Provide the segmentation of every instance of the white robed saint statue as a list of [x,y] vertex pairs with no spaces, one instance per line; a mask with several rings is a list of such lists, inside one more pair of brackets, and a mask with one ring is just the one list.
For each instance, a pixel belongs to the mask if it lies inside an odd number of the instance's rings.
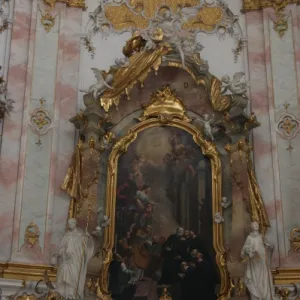
[[56,283],[56,290],[62,296],[67,299],[84,299],[84,291],[87,269],[87,264],[94,254],[94,242],[91,236],[86,232],[76,227],[76,219],[68,219],[68,229],[59,244],[57,252],[54,256],[58,260],[59,264]]
[[266,247],[272,247],[272,245],[265,245],[262,236],[259,231],[259,226],[257,222],[253,222],[251,225],[252,232],[248,236],[244,245],[241,252],[241,256],[246,265],[245,274],[245,283],[250,293],[251,300],[271,300],[276,299],[274,295],[274,290],[273,281],[269,265],[269,261],[268,256],[266,252]]

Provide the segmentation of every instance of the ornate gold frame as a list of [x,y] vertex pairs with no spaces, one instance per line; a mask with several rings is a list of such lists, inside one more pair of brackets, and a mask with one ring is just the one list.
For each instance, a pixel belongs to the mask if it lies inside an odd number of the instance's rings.
[[[114,245],[115,223],[116,195],[118,168],[118,163],[120,156],[126,152],[128,148],[136,139],[139,133],[149,128],[163,126],[175,127],[184,130],[193,136],[193,140],[201,149],[203,154],[210,159],[212,170],[212,189],[213,215],[217,212],[223,213],[220,203],[222,192],[222,186],[221,163],[218,152],[215,145],[209,141],[205,140],[201,132],[194,126],[190,124],[190,120],[183,110],[180,114],[174,114],[174,110],[170,113],[167,112],[163,115],[157,115],[158,111],[153,109],[157,104],[158,98],[154,96],[155,100],[147,107],[141,120],[141,122],[131,128],[126,136],[120,139],[113,148],[109,157],[107,179],[106,202],[106,214],[112,221],[110,225],[105,231],[103,249],[103,266],[100,278],[101,289],[104,294],[108,294],[108,271],[109,265],[112,259],[112,252]],[[219,296],[219,300],[230,299],[231,286],[230,277],[227,269],[226,258],[226,252],[223,243],[223,225],[213,222],[213,245],[216,252],[216,262],[219,268],[221,277],[221,286]],[[178,98],[176,103],[177,107],[180,100]],[[147,112],[156,111],[151,115]],[[161,102],[166,101],[161,98]]]

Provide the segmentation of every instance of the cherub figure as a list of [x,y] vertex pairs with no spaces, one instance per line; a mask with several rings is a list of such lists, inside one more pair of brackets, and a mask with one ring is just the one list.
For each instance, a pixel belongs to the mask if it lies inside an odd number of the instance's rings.
[[221,206],[226,209],[227,208],[231,205],[231,201],[226,198],[228,197],[222,197],[221,200]]
[[198,120],[203,123],[204,131],[205,135],[211,139],[213,142],[214,140],[213,131],[213,127],[212,125],[214,121],[214,115],[211,116],[211,118],[208,114],[204,114],[203,117],[199,117]]
[[232,94],[233,95],[239,95],[247,97],[246,96],[247,91],[247,87],[248,85],[244,82],[242,80],[243,76],[244,78],[245,73],[241,72],[236,72],[238,73],[235,73],[232,80],[229,79],[231,78],[227,75],[226,75],[221,78],[221,82],[223,83],[222,88],[223,88],[222,92],[223,94],[227,92],[229,90]]
[[122,57],[124,58],[117,58],[115,61],[116,66],[120,68],[123,68],[128,67],[130,62],[128,58],[126,57]]
[[112,132],[106,132],[103,137],[101,141],[101,148],[104,150],[109,149],[112,145],[112,144],[115,139],[115,134]]
[[104,211],[102,207],[100,207],[97,212],[98,224],[96,228],[92,233],[93,235],[98,237],[103,235],[103,229],[107,227],[110,223],[110,218],[107,217],[109,216],[104,215]]
[[[94,73],[97,80],[97,83],[92,85],[88,90],[87,93],[92,93],[93,98],[96,100],[101,96],[101,95],[107,88],[112,89],[114,89],[109,85],[112,83],[113,79],[113,75],[102,70],[100,70],[96,68],[92,68],[92,70]],[[85,90],[81,90],[82,92],[86,92]]]
[[220,213],[221,212],[216,212],[214,215],[214,219],[215,223],[220,224],[224,222],[224,219]]

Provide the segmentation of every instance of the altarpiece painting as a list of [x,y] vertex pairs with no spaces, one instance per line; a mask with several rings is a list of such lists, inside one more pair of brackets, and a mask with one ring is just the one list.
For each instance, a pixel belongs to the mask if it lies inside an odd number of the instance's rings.
[[[203,155],[200,148],[194,141],[190,134],[178,128],[166,127],[155,127],[144,130],[128,148],[127,152],[120,157],[118,167],[116,208],[115,254],[126,263],[127,268],[136,272],[136,290],[133,297],[149,297],[150,293],[154,294],[151,299],[156,299],[157,284],[174,284],[181,281],[180,276],[180,265],[191,263],[190,253],[194,250],[204,252],[205,258],[213,263],[215,255],[213,250],[212,217],[212,207],[211,168],[209,159]],[[165,250],[168,245],[173,247],[173,251],[179,251],[175,254]],[[180,240],[177,241],[176,230],[181,232]]]

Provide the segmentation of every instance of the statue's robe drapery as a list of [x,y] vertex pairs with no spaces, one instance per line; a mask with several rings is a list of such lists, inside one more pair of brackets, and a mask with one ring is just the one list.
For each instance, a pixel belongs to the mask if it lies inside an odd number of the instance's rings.
[[92,239],[87,237],[83,232],[78,229],[74,230],[66,233],[62,239],[60,243],[58,248],[59,262],[59,266],[57,276],[57,291],[65,298],[69,298],[73,299],[78,298],[83,298],[84,294],[84,289],[88,262],[94,254],[94,243]]
[[[273,299],[273,294],[274,292],[272,276],[268,264],[268,259],[264,244],[261,235],[257,232],[251,232],[247,238],[242,250],[241,256],[245,259],[247,259],[246,263],[245,278],[245,283],[251,295],[251,300],[269,300]],[[254,254],[256,252],[258,256],[249,257],[249,253]]]

